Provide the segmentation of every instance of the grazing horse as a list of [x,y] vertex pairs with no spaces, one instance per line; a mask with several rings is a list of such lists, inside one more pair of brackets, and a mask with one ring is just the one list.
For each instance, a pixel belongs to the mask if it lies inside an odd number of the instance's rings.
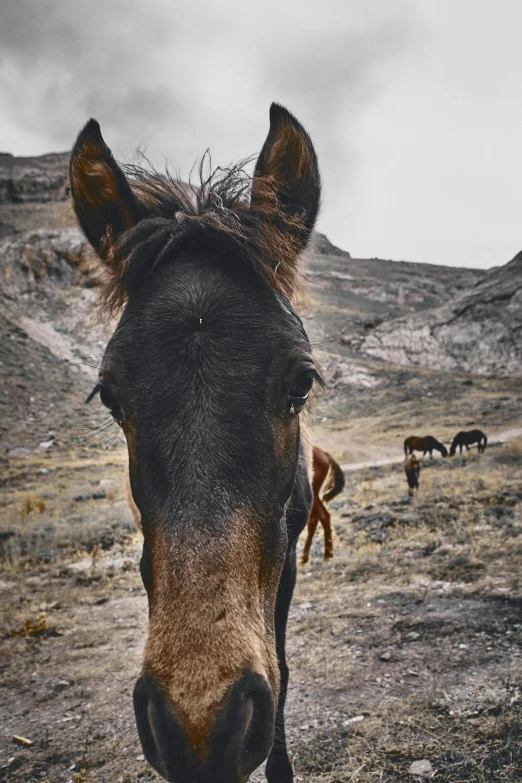
[[296,577],[296,543],[312,509],[311,457],[300,431],[300,417],[314,382],[321,382],[304,327],[293,307],[301,286],[297,262],[313,231],[320,202],[320,178],[315,150],[306,131],[286,109],[273,103],[270,110],[270,129],[250,178],[243,164],[209,173],[201,166],[198,186],[188,189],[167,175],[119,167],[103,139],[98,123],[91,119],[78,136],[70,160],[71,193],[78,222],[103,264],[105,306],[120,319],[103,358],[98,383],[89,398],[98,395],[127,438],[132,496],[140,515],[144,541],[140,569],[148,598],[149,618],[142,670],[134,690],[135,717],[144,754],[159,774],[173,783],[243,783],[267,757],[266,774],[269,783],[291,783],[293,774],[286,746],[283,712],[288,682],[285,648],[286,623]]
[[443,457],[448,457],[448,452],[446,446],[430,435],[425,437],[411,436],[404,440],[404,452],[406,457],[409,451],[410,456],[415,451],[423,451],[423,457],[428,451],[431,459],[433,457],[433,450],[439,451]]
[[409,488],[408,493],[412,497],[414,493],[414,489],[419,489],[419,478],[421,467],[421,461],[412,454],[408,457],[406,457],[404,467],[405,472]]
[[313,538],[319,521],[321,522],[324,532],[324,561],[333,557],[333,544],[331,522],[331,516],[325,504],[338,495],[344,487],[345,481],[344,473],[336,461],[326,452],[318,447],[313,447],[313,476],[312,480],[313,504],[307,526],[307,536],[301,559],[302,564],[307,563]]
[[488,442],[486,434],[480,430],[476,429],[471,431],[459,431],[452,442],[449,452],[450,456],[454,456],[456,452],[457,447],[460,447],[460,454],[462,454],[463,446],[465,446],[468,452],[470,451],[469,446],[477,442],[478,452],[484,452]]

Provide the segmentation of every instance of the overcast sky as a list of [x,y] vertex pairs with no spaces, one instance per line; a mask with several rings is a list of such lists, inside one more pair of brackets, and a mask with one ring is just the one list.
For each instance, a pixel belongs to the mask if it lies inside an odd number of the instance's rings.
[[355,257],[378,257],[486,268],[504,263],[522,248],[522,0],[215,0],[0,0],[0,150],[30,155],[70,148],[79,129],[91,115],[99,119],[105,139],[117,157],[129,161],[138,146],[160,167],[166,158],[185,175],[194,159],[209,146],[215,163],[225,164],[259,150],[268,129],[268,106],[273,99],[287,106],[308,129],[317,148],[324,184],[324,205],[318,228]]

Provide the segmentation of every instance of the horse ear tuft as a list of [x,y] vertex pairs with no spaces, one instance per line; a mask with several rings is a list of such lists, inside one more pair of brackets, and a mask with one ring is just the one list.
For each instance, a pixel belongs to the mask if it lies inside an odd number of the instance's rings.
[[275,197],[290,225],[294,225],[298,250],[304,249],[314,227],[319,210],[321,186],[317,157],[309,135],[293,115],[281,105],[272,102],[270,109],[270,125],[269,132],[258,158],[255,168],[251,199],[251,208],[263,210],[264,203]]
[[86,237],[101,258],[107,258],[112,246],[124,231],[134,226],[140,219],[141,208],[123,172],[114,159],[102,136],[99,124],[95,119],[90,119],[78,136],[72,151],[69,169],[71,190],[74,209],[79,223]]

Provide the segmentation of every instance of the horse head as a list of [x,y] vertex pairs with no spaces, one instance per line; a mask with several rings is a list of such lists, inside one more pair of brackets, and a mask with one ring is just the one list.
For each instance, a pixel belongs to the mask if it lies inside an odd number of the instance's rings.
[[205,176],[192,191],[167,176],[135,170],[130,178],[116,162],[103,139],[98,123],[92,119],[78,136],[70,162],[71,191],[78,222],[103,263],[106,304],[120,319],[105,352],[96,392],[127,438],[132,496],[141,516],[144,540],[140,569],[149,604],[149,620],[142,672],[134,691],[136,720],[145,756],[162,776],[176,783],[240,783],[265,759],[272,746],[280,682],[274,624],[275,603],[289,537],[285,515],[294,486],[300,451],[299,414],[317,377],[307,336],[291,304],[299,286],[297,259],[308,242],[319,208],[320,182],[316,156],[308,134],[289,112],[274,103],[270,111],[270,129],[250,180],[241,165]]

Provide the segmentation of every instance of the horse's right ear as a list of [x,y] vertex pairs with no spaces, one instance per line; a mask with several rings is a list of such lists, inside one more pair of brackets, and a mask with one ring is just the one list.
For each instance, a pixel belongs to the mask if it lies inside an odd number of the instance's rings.
[[112,246],[123,232],[132,227],[139,221],[141,213],[140,204],[134,195],[126,178],[103,139],[98,122],[91,118],[79,135],[72,151],[69,169],[71,191],[74,209],[79,223],[86,237],[101,258],[105,259],[109,254]]

